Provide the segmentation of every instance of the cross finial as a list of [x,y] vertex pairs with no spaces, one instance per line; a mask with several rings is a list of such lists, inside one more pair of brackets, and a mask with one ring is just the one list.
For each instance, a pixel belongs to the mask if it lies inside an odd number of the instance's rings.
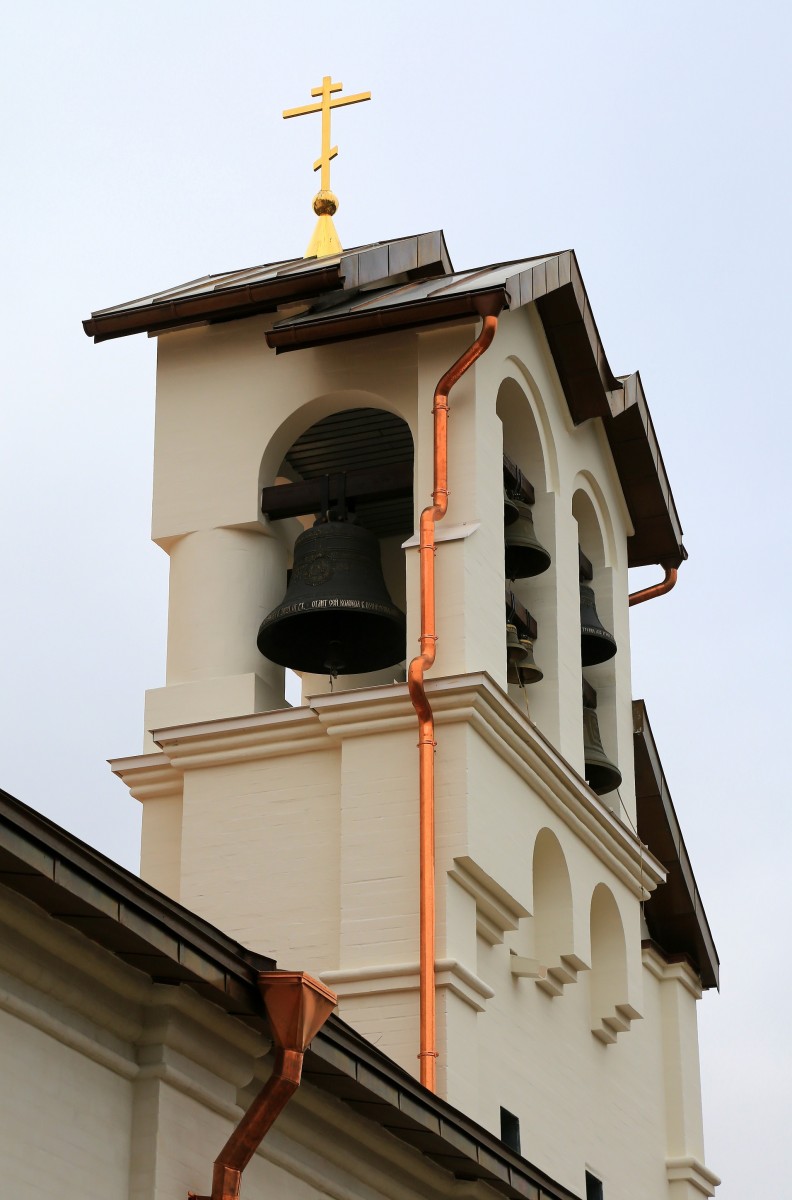
[[370,92],[360,93],[352,96],[332,98],[333,94],[341,91],[344,84],[332,82],[332,76],[325,76],[320,87],[312,88],[311,95],[322,99],[317,103],[287,110],[282,113],[284,119],[317,112],[322,113],[322,148],[320,157],[313,164],[314,171],[321,169],[320,190],[314,198],[313,207],[319,219],[305,257],[318,257],[341,252],[342,248],[333,224],[332,218],[338,207],[338,199],[330,189],[330,162],[338,155],[338,146],[331,147],[330,126],[332,108],[367,101],[372,97]]

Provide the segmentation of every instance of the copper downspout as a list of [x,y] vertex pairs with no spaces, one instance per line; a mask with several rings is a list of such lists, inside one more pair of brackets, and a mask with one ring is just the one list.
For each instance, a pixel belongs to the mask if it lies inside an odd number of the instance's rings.
[[665,579],[660,583],[636,592],[629,595],[629,606],[633,606],[665,594],[671,590],[677,582],[678,570],[672,566],[665,566]]
[[431,505],[422,511],[420,521],[420,545],[421,653],[411,661],[408,673],[408,687],[419,725],[420,925],[420,1082],[434,1093],[436,1084],[435,932],[434,773],[434,723],[432,710],[424,689],[424,673],[435,663],[437,636],[435,630],[435,524],[445,516],[448,504],[447,436],[448,398],[451,389],[491,344],[497,327],[498,315],[485,315],[479,336],[438,382],[434,395],[434,484]]
[[303,1059],[308,1045],[330,1015],[337,1002],[336,994],[304,972],[277,972],[261,972],[259,982],[276,1049],[273,1073],[233,1132],[214,1163],[211,1198],[188,1192],[188,1200],[238,1200],[242,1173],[252,1158],[264,1137],[300,1084]]

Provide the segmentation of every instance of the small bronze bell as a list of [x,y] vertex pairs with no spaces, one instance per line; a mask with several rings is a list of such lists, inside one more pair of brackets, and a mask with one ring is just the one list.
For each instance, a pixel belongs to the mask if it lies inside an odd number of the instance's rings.
[[531,507],[520,500],[512,500],[518,510],[518,519],[506,528],[505,537],[505,573],[509,580],[528,578],[541,574],[550,566],[551,560],[550,555],[537,539],[534,529]]
[[583,711],[584,766],[585,779],[596,794],[603,795],[618,788],[622,781],[622,775],[615,763],[608,759],[603,747],[600,735],[596,710],[584,704]]
[[525,659],[525,650],[519,638],[517,627],[507,622],[506,629],[507,677],[507,683],[521,686],[521,681],[519,673],[519,666]]
[[534,658],[533,651],[534,641],[527,637],[523,637],[519,639],[525,653],[525,657],[521,663],[519,663],[517,668],[522,684],[526,686],[543,680],[543,671],[536,665]]
[[592,666],[606,661],[613,657],[617,651],[615,639],[602,625],[596,612],[594,591],[588,584],[580,583],[581,630],[582,667]]
[[405,653],[405,617],[391,601],[382,573],[378,540],[373,533],[346,520],[325,520],[300,534],[294,547],[294,563],[284,599],[262,622],[257,641],[260,652],[271,661],[298,671],[336,675],[362,673],[381,669],[403,660]]

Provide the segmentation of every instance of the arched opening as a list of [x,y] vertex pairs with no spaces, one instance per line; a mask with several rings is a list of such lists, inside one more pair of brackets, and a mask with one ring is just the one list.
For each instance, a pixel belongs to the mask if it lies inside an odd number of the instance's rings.
[[629,1027],[629,1013],[634,1013],[627,1004],[627,977],[626,944],[622,920],[617,903],[610,889],[604,884],[598,884],[592,895],[590,914],[591,960],[590,992],[591,1002],[591,1026],[595,1036],[606,1042],[613,1042],[617,1033]]
[[[265,456],[271,475],[265,482],[298,484],[318,481],[309,500],[297,516],[283,521],[288,557],[288,569],[293,568],[296,537],[328,514],[319,511],[327,499],[334,517],[348,513],[345,523],[367,531],[376,539],[373,557],[365,559],[373,573],[372,561],[379,557],[386,589],[392,604],[403,613],[406,605],[405,567],[402,543],[413,532],[413,502],[412,497],[413,441],[409,426],[399,415],[371,406],[336,409],[297,433],[292,416],[289,428],[296,433],[276,467],[271,446]],[[342,669],[337,677],[302,670],[302,696],[403,679],[403,639],[397,661],[387,667],[350,673]],[[352,623],[362,619],[351,602],[344,619]],[[300,636],[310,637],[311,620],[307,617],[302,624]],[[322,582],[317,582],[315,595],[322,593]],[[283,594],[287,593],[287,580],[283,580]],[[317,614],[317,622],[327,614]]]
[[556,835],[545,827],[538,834],[534,845],[533,862],[533,887],[535,934],[535,954],[545,966],[552,966],[564,954],[572,950],[573,942],[572,913],[572,894],[569,872],[564,854]]
[[[584,487],[579,487],[573,495],[572,512],[577,524],[580,552],[581,613],[586,610],[586,628],[601,626],[601,653],[612,655],[603,661],[587,663],[585,647],[582,652],[582,703],[581,724],[584,749],[584,774],[590,785],[615,810],[619,809],[617,791],[621,778],[616,758],[616,669],[615,658],[618,648],[612,635],[614,625],[612,536],[602,498],[591,481],[583,479]],[[595,658],[597,638],[590,633],[585,636],[595,643]]]
[[565,985],[576,982],[578,972],[587,966],[574,951],[573,902],[571,883],[565,855],[556,835],[549,828],[544,828],[537,834],[533,854],[533,898],[534,954],[547,973],[537,981],[539,987],[553,997],[561,995]]
[[[529,515],[537,541],[550,557],[550,565],[546,570],[526,578],[507,580],[507,586],[527,612],[536,622],[537,635],[532,651],[538,671],[520,674],[512,671],[508,692],[516,704],[529,709],[531,717],[542,731],[551,737],[555,735],[558,686],[558,648],[555,492],[552,485],[557,471],[553,446],[538,396],[527,373],[520,369],[525,381],[512,376],[503,379],[498,389],[496,411],[502,425],[504,455],[519,468],[533,489],[534,503],[530,506]],[[506,546],[514,534],[515,526],[503,532]]]

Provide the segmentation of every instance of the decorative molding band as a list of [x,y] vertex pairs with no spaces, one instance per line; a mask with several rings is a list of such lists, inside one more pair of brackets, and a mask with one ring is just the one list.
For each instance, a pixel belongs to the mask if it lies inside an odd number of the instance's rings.
[[560,954],[558,963],[547,967],[546,977],[539,978],[535,981],[537,986],[552,998],[562,995],[565,987],[577,983],[577,977],[580,972],[590,970],[590,965],[574,953]]
[[[468,724],[481,736],[637,897],[645,899],[666,876],[665,868],[587,785],[529,720],[484,672],[429,680],[426,689],[438,724]],[[178,771],[286,755],[301,755],[314,750],[330,749],[336,739],[412,729],[415,719],[406,684],[388,684],[313,697],[308,706],[192,724],[152,731],[168,760]],[[116,764],[126,763],[153,766],[157,756],[141,756],[141,760],[115,760]]]
[[169,760],[181,770],[215,766],[234,761],[253,761],[329,748],[325,734],[311,709],[302,707],[284,709],[238,718],[228,718],[152,731],[152,736]]
[[715,1190],[721,1182],[720,1178],[710,1170],[694,1156],[680,1156],[666,1159],[666,1172],[669,1183],[678,1182],[686,1182],[697,1188],[704,1196],[711,1197],[715,1195]]
[[[376,965],[323,972],[320,976],[321,980],[334,990],[341,999],[386,993],[419,991],[419,963],[409,963]],[[438,959],[435,964],[437,988],[446,988],[479,1012],[484,1011],[486,1003],[495,994],[492,988],[456,959]]]
[[0,1009],[45,1034],[64,1046],[125,1079],[132,1080],[137,1077],[138,1067],[134,1059],[126,1057],[101,1043],[95,1038],[82,1033],[39,1005],[27,1001],[5,989],[0,989]]
[[703,992],[701,980],[697,973],[689,963],[683,960],[667,960],[655,946],[643,946],[642,951],[642,964],[660,982],[676,981],[680,984],[697,1000],[701,999]]
[[136,1080],[156,1079],[221,1116],[226,1118],[236,1125],[244,1114],[244,1110],[237,1105],[222,1099],[205,1086],[192,1079],[186,1074],[169,1063],[157,1062],[137,1067]]
[[454,867],[448,871],[449,876],[474,898],[476,905],[477,933],[491,945],[502,944],[505,932],[517,930],[520,919],[530,915],[529,910],[503,888],[469,856],[461,856],[454,859]]

